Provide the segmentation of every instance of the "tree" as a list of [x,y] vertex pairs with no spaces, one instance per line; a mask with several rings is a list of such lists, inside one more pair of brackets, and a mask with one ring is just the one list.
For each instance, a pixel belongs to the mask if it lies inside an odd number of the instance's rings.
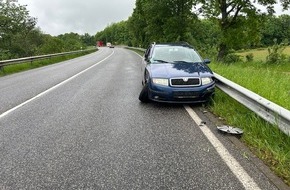
[[94,36],[92,36],[87,33],[85,33],[85,34],[80,36],[82,43],[86,45],[87,46],[92,46],[96,45],[96,42]]
[[262,45],[267,46],[271,46],[275,44],[274,40],[276,40],[278,45],[279,44],[281,43],[285,40],[289,40],[287,41],[290,42],[290,16],[288,15],[281,15],[277,17],[278,16],[269,15],[271,16],[267,16],[265,20],[265,23],[262,28],[262,40],[261,38]]
[[56,37],[59,39],[63,42],[64,45],[63,50],[66,51],[70,51],[79,50],[86,47],[86,45],[82,42],[81,37],[79,34],[71,32],[72,33],[68,33],[62,34]]
[[148,45],[149,41],[147,37],[146,36],[146,31],[145,29],[147,25],[146,22],[146,16],[144,8],[145,8],[145,4],[147,0],[136,0],[135,6],[133,13],[131,17],[129,17],[128,22],[129,35],[133,37],[132,38],[131,44],[136,47],[140,46],[145,47]]
[[108,26],[102,31],[97,33],[95,36],[96,41],[102,41],[106,43],[108,42],[112,43],[116,45],[121,44],[127,44],[127,45],[131,43],[131,37],[128,30],[128,21],[120,21],[122,22],[114,23]]
[[154,41],[158,42],[169,41],[187,41],[192,40],[190,29],[194,22],[195,15],[191,12],[193,4],[193,0],[136,0],[136,7],[132,15],[129,20],[129,30],[132,34],[134,43],[140,43],[143,47],[149,43]]
[[191,41],[191,30],[194,26],[195,21],[196,23],[197,17],[192,13],[193,1],[194,0],[170,0],[172,1],[167,1],[163,4],[165,12],[164,15],[166,18],[163,25],[164,35],[165,36],[167,41]]
[[[221,38],[219,42],[218,49],[218,60],[222,60],[229,52],[229,50],[239,43],[254,43],[259,41],[260,33],[259,29],[262,22],[260,15],[262,15],[260,11],[254,3],[254,1],[246,0],[195,0],[196,5],[201,4],[201,9],[200,9],[205,17],[218,20],[221,33]],[[256,0],[255,2],[261,5],[265,6],[270,14],[274,13],[273,5],[276,3],[276,0]],[[289,7],[290,1],[288,0],[281,0],[282,5],[285,10]]]
[[213,19],[201,19],[196,22],[195,23],[191,30],[191,34],[194,38],[194,42],[191,42],[199,51],[202,55],[207,57],[209,56],[212,58],[216,57],[217,52],[216,48],[216,44],[218,44],[221,34],[219,26],[217,21]]
[[65,46],[63,40],[59,39],[61,38],[51,36],[51,35],[48,34],[43,36],[44,38],[44,43],[39,47],[39,51],[38,54],[49,54],[63,52],[65,51]]
[[[5,2],[2,0],[0,2],[0,52],[10,52],[7,54],[17,56],[21,56],[25,55],[25,49],[28,47],[17,45],[18,44],[13,44],[14,42],[19,40],[20,39],[26,39],[27,35],[33,30],[36,24],[36,18],[29,16],[29,12],[27,11],[26,6],[16,4],[17,1],[7,1]],[[13,50],[13,46],[14,47],[17,46],[18,50]],[[19,52],[19,48],[21,49]]]

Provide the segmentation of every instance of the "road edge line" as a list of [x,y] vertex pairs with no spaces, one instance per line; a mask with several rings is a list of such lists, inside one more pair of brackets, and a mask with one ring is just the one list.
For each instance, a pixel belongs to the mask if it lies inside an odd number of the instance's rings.
[[[246,190],[250,190],[254,189],[256,190],[260,190],[260,188],[253,179],[248,174],[239,163],[228,151],[218,139],[210,130],[206,124],[202,124],[200,128],[203,133],[212,145],[216,150],[219,155],[237,178],[239,180]],[[185,110],[186,110],[191,117],[199,127],[202,122],[202,121],[198,115],[197,115],[193,109],[186,105],[184,105]]]

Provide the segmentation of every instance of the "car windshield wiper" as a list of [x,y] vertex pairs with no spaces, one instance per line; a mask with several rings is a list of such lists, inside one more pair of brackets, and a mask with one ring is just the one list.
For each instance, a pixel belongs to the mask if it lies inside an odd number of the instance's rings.
[[196,61],[198,62],[185,61],[173,61],[173,63],[192,63],[190,64],[195,63],[193,64],[202,63],[200,62]]
[[167,61],[158,59],[154,59],[153,61],[155,61],[163,63],[169,63]]
[[195,62],[182,61],[173,61],[173,63],[193,63]]

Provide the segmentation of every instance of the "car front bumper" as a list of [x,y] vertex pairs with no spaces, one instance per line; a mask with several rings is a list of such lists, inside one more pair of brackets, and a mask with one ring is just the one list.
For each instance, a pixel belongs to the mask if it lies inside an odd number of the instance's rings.
[[209,101],[212,96],[214,95],[215,91],[215,84],[214,82],[212,83],[207,85],[194,87],[174,87],[158,85],[150,84],[149,89],[148,96],[150,100],[159,102],[178,103],[201,103]]

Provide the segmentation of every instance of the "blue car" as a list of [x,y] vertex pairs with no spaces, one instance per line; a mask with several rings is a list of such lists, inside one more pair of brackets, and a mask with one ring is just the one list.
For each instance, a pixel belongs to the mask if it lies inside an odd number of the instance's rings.
[[142,72],[142,80],[143,88],[139,96],[139,100],[142,102],[156,101],[157,102],[180,103],[200,103],[209,101],[214,94],[215,90],[215,82],[213,79],[213,73],[207,65],[211,62],[207,59],[203,60],[196,50],[187,43],[176,43],[156,44],[154,43],[149,46],[145,53],[141,68]]

